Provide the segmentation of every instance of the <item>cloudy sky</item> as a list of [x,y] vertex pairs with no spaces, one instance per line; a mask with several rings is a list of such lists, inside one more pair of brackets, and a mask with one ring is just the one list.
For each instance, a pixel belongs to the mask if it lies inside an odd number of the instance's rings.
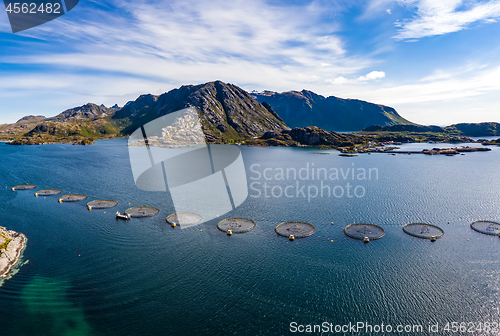
[[313,1],[291,0],[188,0],[176,1],[80,0],[79,4],[67,14],[46,24],[16,34],[12,34],[6,12],[0,13],[0,123],[13,122],[26,114],[54,115],[68,108],[91,102],[110,106],[116,103],[121,105],[143,93],[159,94],[185,84],[197,84],[219,79],[249,90],[264,90],[283,91],[307,89],[326,96],[361,99],[394,107],[404,117],[417,123],[442,125],[461,122],[500,121],[500,0],[369,0],[365,1],[321,0]]

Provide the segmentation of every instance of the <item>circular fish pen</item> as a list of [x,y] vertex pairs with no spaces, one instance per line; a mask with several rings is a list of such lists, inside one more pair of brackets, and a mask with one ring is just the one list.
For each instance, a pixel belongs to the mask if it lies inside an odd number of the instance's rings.
[[438,239],[444,236],[444,230],[436,226],[430,224],[422,223],[410,223],[403,227],[404,232],[412,236],[420,238],[431,239],[433,238]]
[[87,195],[79,194],[71,194],[69,195],[65,195],[59,198],[59,202],[75,202],[85,200],[87,199]]
[[95,200],[87,203],[87,207],[89,210],[94,209],[105,209],[114,207],[119,204],[117,203],[119,202],[112,200]]
[[500,223],[495,222],[491,221],[475,221],[470,225],[472,229],[476,231],[484,234],[493,235],[500,235]]
[[352,238],[366,241],[365,238],[368,238],[369,240],[373,240],[382,238],[385,234],[385,230],[381,227],[373,224],[362,223],[358,224],[350,224],[344,229],[344,233],[348,236]]
[[315,232],[315,227],[309,223],[301,222],[285,222],[278,225],[275,229],[276,233],[281,236],[291,238],[289,237],[298,238],[302,238],[307,237],[311,235]]
[[194,213],[182,212],[178,212],[180,213],[175,213],[168,216],[166,219],[167,222],[172,225],[176,225],[178,224],[182,226],[192,226],[197,224],[201,221],[202,217],[201,215]]
[[61,190],[55,189],[50,189],[46,190],[41,190],[36,192],[35,195],[36,196],[50,196],[57,195],[61,193]]
[[150,217],[157,215],[159,213],[159,209],[152,207],[134,207],[127,209],[124,214],[130,215],[130,216],[135,218]]
[[28,184],[24,185],[18,185],[13,187],[12,189],[13,191],[22,190],[29,190],[34,189],[38,186],[35,185]]
[[248,232],[255,228],[256,224],[255,222],[249,219],[241,218],[228,218],[230,219],[225,219],[219,222],[217,226],[219,230],[224,231],[222,232],[243,233]]

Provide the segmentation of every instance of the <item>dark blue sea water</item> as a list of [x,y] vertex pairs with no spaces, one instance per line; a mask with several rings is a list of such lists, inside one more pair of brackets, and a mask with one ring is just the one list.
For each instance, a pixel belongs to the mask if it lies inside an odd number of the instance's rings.
[[[134,184],[125,140],[106,140],[89,147],[58,144],[42,146],[10,146],[0,143],[0,225],[25,234],[29,241],[23,257],[26,264],[0,287],[0,329],[6,335],[289,335],[291,322],[306,325],[327,322],[340,325],[361,322],[380,325],[421,324],[425,332],[403,334],[428,335],[427,325],[438,323],[440,328],[451,322],[500,322],[500,238],[473,232],[468,225],[475,220],[500,220],[500,148],[494,146],[489,153],[469,153],[452,157],[443,156],[374,154],[340,158],[335,151],[326,151],[329,155],[312,154],[319,150],[284,148],[242,148],[249,184],[256,182],[242,206],[220,218],[245,217],[253,219],[258,224],[252,232],[229,237],[217,229],[215,220],[187,229],[171,228],[164,219],[175,210],[168,193],[140,191]],[[87,211],[84,202],[58,204],[57,197],[33,197],[34,191],[10,191],[11,186],[31,182],[40,189],[57,188],[66,193],[84,193],[92,199],[115,199],[120,203],[115,209]],[[313,167],[342,170],[355,169],[355,178],[333,180],[277,180],[280,169]],[[343,227],[356,221],[378,224],[386,230],[385,237],[367,244],[344,236]],[[288,220],[307,221],[316,227],[315,235],[292,242],[274,233],[275,225]],[[444,228],[445,236],[434,243],[406,235],[401,226],[413,222],[427,222]],[[118,221],[114,216],[115,211],[142,205],[154,206],[162,210],[156,217]],[[321,188],[322,183],[345,193],[341,197],[318,195],[308,200],[307,189]],[[401,147],[409,150],[438,146],[433,144],[410,144]],[[358,173],[372,168],[372,179],[358,179]],[[347,197],[347,182],[361,195]],[[275,197],[288,186],[291,197]],[[296,183],[305,188],[305,197],[295,191]],[[268,184],[268,198],[263,195],[263,182]],[[256,177],[266,169],[267,180]],[[460,334],[440,330],[439,335]],[[469,335],[488,333],[475,331]]]

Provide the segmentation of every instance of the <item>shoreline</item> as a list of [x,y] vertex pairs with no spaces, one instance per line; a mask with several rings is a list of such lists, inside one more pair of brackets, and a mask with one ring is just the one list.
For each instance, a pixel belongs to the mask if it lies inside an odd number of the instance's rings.
[[16,264],[18,264],[20,258],[24,249],[25,249],[27,240],[26,236],[22,233],[18,233],[0,226],[0,243],[3,244],[5,243],[7,238],[9,240],[6,249],[0,250],[0,280],[8,277]]

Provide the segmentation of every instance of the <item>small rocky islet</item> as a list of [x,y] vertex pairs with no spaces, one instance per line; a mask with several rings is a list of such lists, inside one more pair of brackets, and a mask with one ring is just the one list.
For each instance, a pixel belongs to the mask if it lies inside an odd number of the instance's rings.
[[26,246],[27,239],[24,234],[9,230],[4,227],[0,226],[0,279],[6,278],[11,272],[14,266],[18,263],[23,250]]

